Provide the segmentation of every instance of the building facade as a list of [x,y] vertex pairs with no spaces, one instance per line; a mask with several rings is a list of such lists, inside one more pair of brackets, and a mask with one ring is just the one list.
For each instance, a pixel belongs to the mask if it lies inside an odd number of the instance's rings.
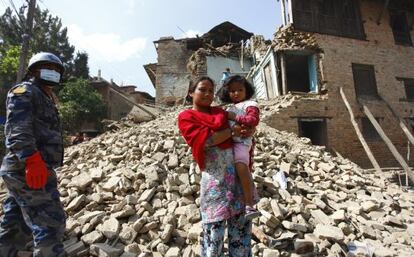
[[414,53],[413,43],[414,2],[407,0],[394,1],[366,0],[280,0],[284,25],[277,32],[273,43],[249,74],[257,89],[258,98],[269,99],[290,93],[306,95],[308,97],[294,101],[292,105],[282,110],[265,121],[279,130],[286,130],[310,138],[314,144],[324,145],[359,164],[369,168],[371,164],[350,121],[350,117],[340,93],[341,87],[350,104],[358,125],[374,156],[382,167],[399,165],[362,110],[363,106],[367,106],[402,156],[406,157],[410,150],[410,160],[414,159],[412,146],[408,146],[408,140],[399,125],[399,119],[403,119],[412,128],[411,124],[414,119]]

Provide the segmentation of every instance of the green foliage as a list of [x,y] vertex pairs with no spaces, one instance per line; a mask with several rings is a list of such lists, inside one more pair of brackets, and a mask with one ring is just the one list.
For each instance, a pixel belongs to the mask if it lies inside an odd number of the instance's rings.
[[0,74],[1,82],[2,86],[9,87],[15,82],[18,68],[21,48],[20,46],[13,46],[7,47],[3,46],[5,47],[0,47],[0,53],[2,58],[0,58]]
[[88,79],[89,77],[88,57],[88,54],[85,52],[77,52],[76,56],[74,60],[73,69],[71,72],[71,75],[77,78],[79,78]]
[[[37,5],[34,16],[32,36],[30,43],[31,52],[35,53],[43,51],[51,52],[60,57],[65,66],[67,71],[64,76],[64,81],[71,77],[78,77],[71,72],[75,70],[74,66],[75,64],[74,53],[75,47],[70,44],[67,35],[67,28],[63,26],[60,18],[52,16],[47,9],[42,11]],[[25,8],[21,7],[19,10],[19,15],[16,15],[9,7],[0,18],[0,36],[6,45],[21,45],[24,28],[26,21]],[[87,54],[85,60],[77,65],[83,65],[83,67],[77,67],[76,70],[88,70],[87,63]],[[85,78],[84,74],[81,76]]]
[[84,122],[99,122],[106,114],[106,106],[100,94],[95,89],[90,86],[86,80],[82,79],[77,79],[77,80],[68,82],[60,92],[59,95],[61,102],[59,109],[61,114],[64,129],[71,132],[75,132],[79,130]]

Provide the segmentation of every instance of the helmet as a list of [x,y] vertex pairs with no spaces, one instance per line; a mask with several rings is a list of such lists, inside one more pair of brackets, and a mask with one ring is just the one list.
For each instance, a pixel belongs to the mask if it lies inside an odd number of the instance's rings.
[[51,53],[45,52],[41,52],[31,56],[33,57],[29,60],[28,69],[29,72],[25,75],[27,79],[29,73],[33,71],[36,67],[37,66],[43,64],[53,64],[57,66],[58,66],[60,75],[56,72],[52,70],[52,75],[51,72],[44,71],[42,70],[40,75],[35,79],[38,81],[43,84],[51,86],[58,86],[62,75],[64,71],[64,67],[62,61],[55,55]]
[[61,60],[55,55],[51,53],[47,52],[41,52],[32,56],[30,60],[29,59],[28,70],[30,71],[37,65],[43,63],[53,63],[55,64],[59,67],[60,71],[60,72],[62,75],[65,69]]

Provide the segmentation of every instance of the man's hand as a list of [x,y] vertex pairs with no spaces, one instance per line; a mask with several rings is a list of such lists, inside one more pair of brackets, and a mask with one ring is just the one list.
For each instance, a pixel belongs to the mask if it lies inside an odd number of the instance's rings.
[[26,159],[26,174],[25,179],[26,177],[26,183],[30,189],[38,189],[42,188],[46,185],[48,177],[48,170],[45,163],[42,158],[39,151],[38,153],[38,151]]

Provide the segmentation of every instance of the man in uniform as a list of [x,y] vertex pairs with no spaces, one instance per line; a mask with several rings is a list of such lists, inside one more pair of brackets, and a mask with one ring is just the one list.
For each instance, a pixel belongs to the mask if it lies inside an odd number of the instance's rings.
[[62,241],[65,228],[65,215],[57,188],[56,168],[62,165],[63,157],[63,144],[61,126],[55,102],[56,97],[53,92],[53,87],[59,85],[60,79],[64,71],[64,66],[58,57],[50,53],[41,52],[35,55],[29,60],[28,71],[25,81],[15,86],[9,91],[6,102],[7,112],[7,119],[5,127],[6,144],[7,152],[0,169],[0,174],[8,190],[8,194],[3,204],[4,215],[0,223],[0,257],[15,257],[18,250],[24,250],[27,243],[33,240],[34,244],[33,256],[40,257],[65,256]]

